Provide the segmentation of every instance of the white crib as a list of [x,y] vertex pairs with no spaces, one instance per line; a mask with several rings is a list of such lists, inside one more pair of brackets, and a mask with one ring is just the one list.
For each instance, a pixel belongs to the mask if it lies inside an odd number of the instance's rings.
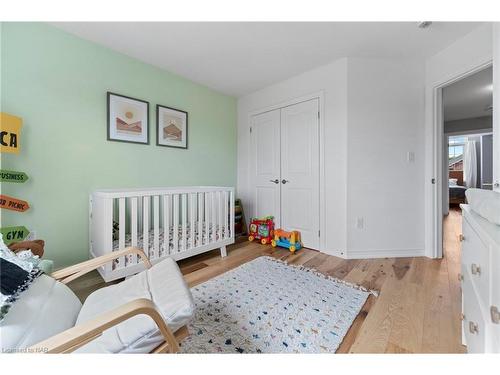
[[[234,242],[234,187],[213,187],[181,187],[142,189],[98,190],[90,195],[89,231],[90,253],[93,258],[130,246],[142,248],[153,264],[168,256],[178,260],[218,248],[221,248],[221,256],[226,256],[226,246]],[[119,258],[114,262],[98,270],[106,282],[134,274],[144,269],[135,255]]]

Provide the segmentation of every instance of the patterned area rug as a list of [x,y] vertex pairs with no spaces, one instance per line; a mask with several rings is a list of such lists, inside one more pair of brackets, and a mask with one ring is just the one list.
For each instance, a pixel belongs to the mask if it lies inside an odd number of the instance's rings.
[[196,313],[193,321],[189,328],[191,335],[181,343],[181,353],[334,353],[337,349],[364,304],[370,293],[358,286],[347,284],[340,280],[327,277],[307,268],[290,265],[270,257],[260,257],[191,289],[196,305]]

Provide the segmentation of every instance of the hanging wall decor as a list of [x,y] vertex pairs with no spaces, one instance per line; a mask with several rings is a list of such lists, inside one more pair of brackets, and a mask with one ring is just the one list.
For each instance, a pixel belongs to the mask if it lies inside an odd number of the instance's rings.
[[0,228],[0,232],[2,235],[4,243],[8,246],[9,245],[13,242],[17,242],[25,240],[28,236],[30,232],[26,227],[22,226],[16,226],[14,227],[8,227]]
[[0,208],[3,208],[11,210],[20,212],[24,212],[28,210],[30,206],[29,206],[28,202],[12,197],[5,195],[0,195]]
[[145,101],[113,93],[107,92],[107,111],[108,115],[107,124],[107,139],[110,141],[115,141],[135,143],[145,144],[149,144],[149,103]]
[[0,181],[2,182],[19,183],[23,183],[27,181],[29,177],[23,172],[14,171],[1,169],[0,172]]
[[188,113],[184,111],[160,105],[157,105],[156,109],[157,123],[157,146],[163,146],[181,148],[187,149],[188,125]]
[[1,112],[0,115],[0,152],[5,153],[13,153],[18,154],[20,150],[20,133],[22,125],[22,119],[16,116],[11,115],[7,113]]

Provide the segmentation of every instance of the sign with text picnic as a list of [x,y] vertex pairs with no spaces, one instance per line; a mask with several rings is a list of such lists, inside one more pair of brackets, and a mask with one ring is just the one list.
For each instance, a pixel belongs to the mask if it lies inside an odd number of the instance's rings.
[[0,195],[0,208],[3,208],[15,211],[22,212],[28,210],[30,206],[29,205],[26,201],[15,198],[5,195]]
[[0,112],[0,152],[5,153],[13,153],[18,154],[20,150],[20,133],[22,125],[22,119],[18,117],[2,112]]
[[23,172],[14,171],[1,169],[0,172],[0,181],[2,182],[23,183],[28,180],[28,176]]
[[26,227],[22,226],[18,226],[14,227],[8,227],[0,228],[0,233],[2,234],[3,240],[6,245],[10,245],[13,242],[17,242],[22,241],[26,239],[30,232],[29,231]]

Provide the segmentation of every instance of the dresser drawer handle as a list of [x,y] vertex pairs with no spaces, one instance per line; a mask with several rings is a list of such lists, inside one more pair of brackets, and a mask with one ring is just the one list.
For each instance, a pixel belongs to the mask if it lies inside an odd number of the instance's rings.
[[478,325],[475,323],[471,321],[469,323],[469,330],[471,334],[477,334],[479,332]]
[[496,324],[500,324],[500,313],[499,309],[495,306],[491,306],[490,308],[491,318],[492,323]]
[[481,274],[481,267],[475,264],[472,264],[471,267],[471,271],[473,275],[477,275],[476,274],[480,276]]
[[463,234],[460,234],[459,237],[459,241],[462,242],[466,239],[465,238]]

